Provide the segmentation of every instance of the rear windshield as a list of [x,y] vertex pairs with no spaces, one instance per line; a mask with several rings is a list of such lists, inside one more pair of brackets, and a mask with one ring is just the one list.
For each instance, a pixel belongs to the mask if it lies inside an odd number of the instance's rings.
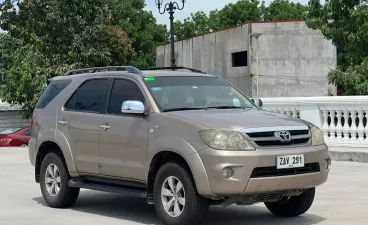
[[40,98],[36,107],[37,109],[44,108],[54,99],[57,95],[71,83],[71,80],[53,80],[49,85],[46,90]]
[[17,132],[21,130],[21,128],[10,128],[12,129],[7,129],[3,131],[0,132],[0,134],[12,134]]

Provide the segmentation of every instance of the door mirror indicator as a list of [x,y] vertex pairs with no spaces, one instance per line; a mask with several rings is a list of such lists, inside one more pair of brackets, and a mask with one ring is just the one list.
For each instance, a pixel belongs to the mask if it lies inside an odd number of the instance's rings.
[[145,110],[145,107],[143,103],[139,101],[124,101],[121,108],[121,112],[125,114],[144,114]]

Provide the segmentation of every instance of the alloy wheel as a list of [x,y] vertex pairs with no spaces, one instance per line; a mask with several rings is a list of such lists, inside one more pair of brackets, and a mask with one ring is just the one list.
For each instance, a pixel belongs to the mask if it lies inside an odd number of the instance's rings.
[[172,217],[177,217],[181,215],[185,207],[185,191],[182,182],[177,178],[173,176],[169,176],[164,182],[161,191],[161,197],[163,206],[166,212]]
[[46,188],[48,192],[51,196],[57,196],[60,190],[61,182],[60,172],[58,168],[55,164],[51,164],[47,167],[45,175],[45,182]]

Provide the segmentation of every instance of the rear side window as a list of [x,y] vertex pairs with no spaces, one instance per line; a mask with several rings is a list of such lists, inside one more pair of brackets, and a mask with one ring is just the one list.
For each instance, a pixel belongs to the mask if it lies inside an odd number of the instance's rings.
[[[73,95],[69,100],[66,105],[66,107],[71,108],[78,111],[91,112],[97,113],[101,112],[103,102],[108,84],[108,79],[97,79],[93,80],[90,80],[84,83],[79,89],[76,95],[77,96]],[[75,101],[72,99],[75,98]],[[74,104],[72,103],[75,102]]]
[[71,80],[55,80],[51,82],[39,100],[37,105],[36,108],[39,109],[45,108],[55,97],[71,83]]
[[64,107],[66,110],[74,110],[76,96],[77,92],[75,92],[72,96],[67,102]]

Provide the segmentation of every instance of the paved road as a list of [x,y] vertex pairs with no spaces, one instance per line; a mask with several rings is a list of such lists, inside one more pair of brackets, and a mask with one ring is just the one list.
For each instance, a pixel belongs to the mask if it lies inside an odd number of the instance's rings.
[[[0,224],[13,225],[44,225],[48,224],[57,225],[95,225],[106,224],[110,225],[159,224],[153,206],[145,204],[144,200],[122,197],[118,195],[86,190],[82,191],[76,205],[69,209],[53,209],[45,206],[39,187],[34,181],[34,168],[29,164],[27,149],[8,149],[0,148]],[[314,204],[308,213],[298,218],[277,218],[270,214],[261,203],[253,206],[224,208],[220,206],[211,207],[207,225],[268,225],[272,224],[293,225],[310,225],[314,224],[339,225],[368,224],[368,164],[363,164],[348,162],[333,162],[333,167],[328,182],[324,185],[317,189],[317,196]]]

